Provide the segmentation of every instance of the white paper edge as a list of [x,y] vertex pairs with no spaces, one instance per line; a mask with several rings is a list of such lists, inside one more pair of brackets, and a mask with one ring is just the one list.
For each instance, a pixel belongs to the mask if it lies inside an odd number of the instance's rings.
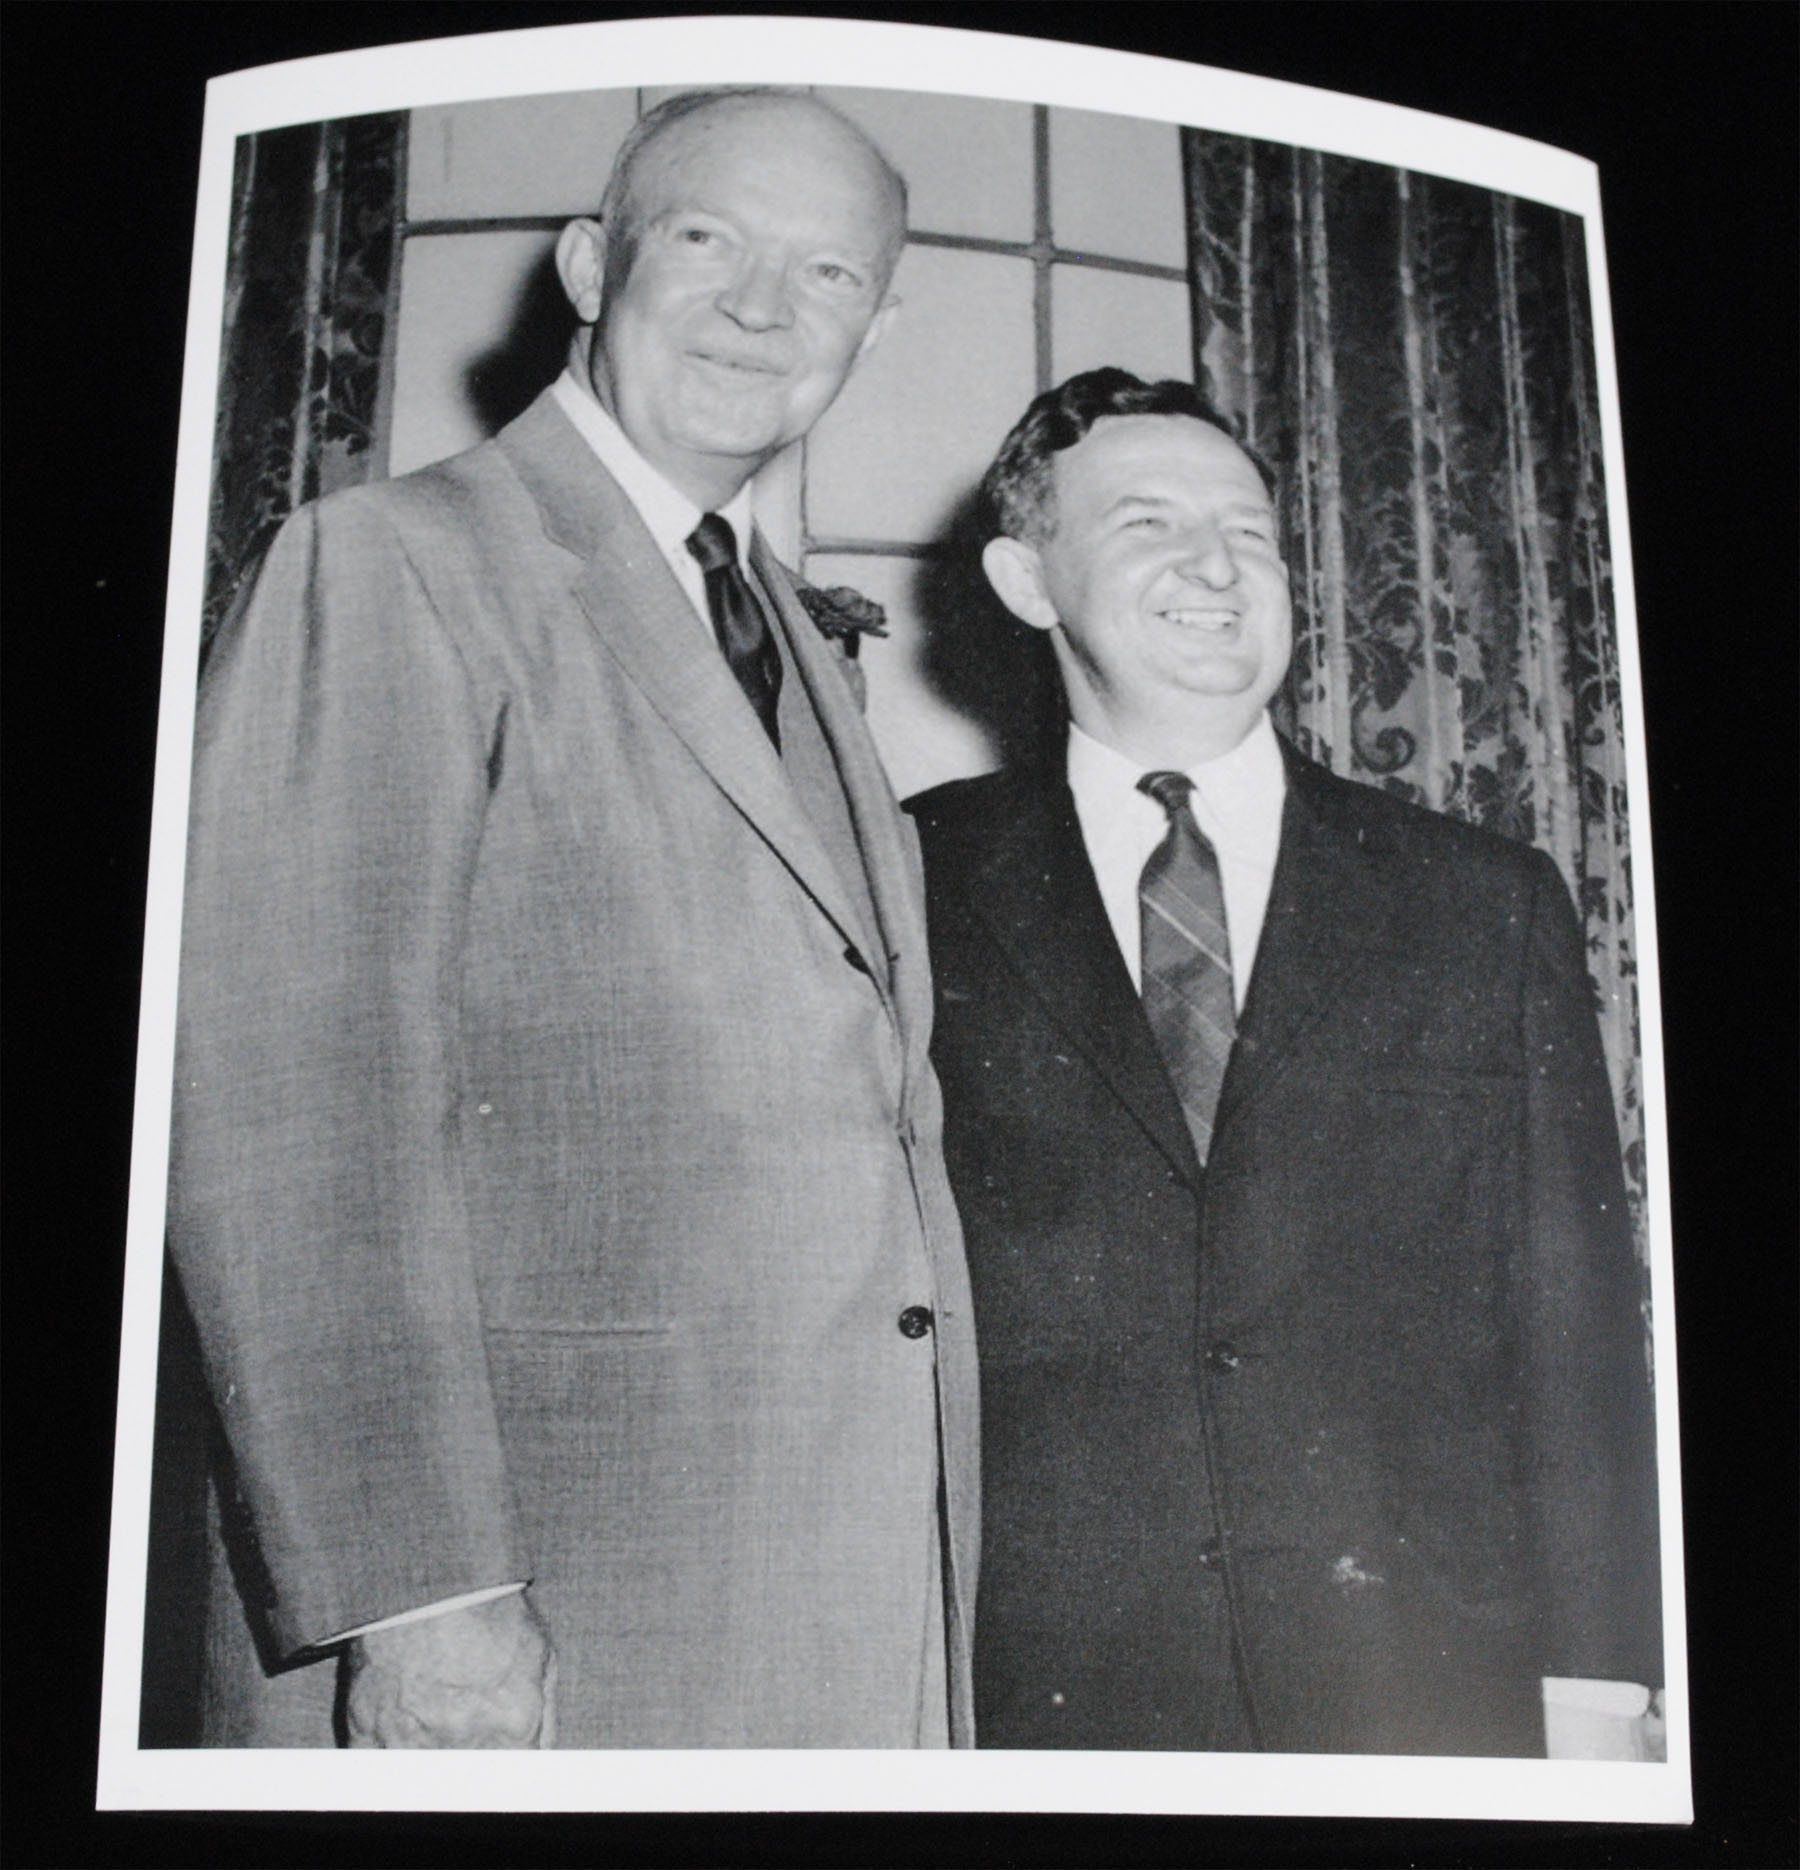
[[[1642,698],[1613,338],[1595,165],[1583,158],[1488,128],[1292,84],[1093,47],[891,23],[734,16],[599,23],[447,39],[300,60],[214,79],[207,92],[187,326],[152,823],[130,1190],[97,1799],[99,1810],[785,1811],[892,1810],[1266,1814],[1689,1823],[1692,1819],[1665,1103]],[[595,89],[753,82],[853,85],[1045,103],[1190,124],[1418,170],[1550,204],[1585,218],[1617,616],[1641,1002],[1642,1065],[1661,1486],[1668,1762],[1655,1764],[1304,1755],[671,1751],[437,1754],[139,1749],[137,1745],[150,1477],[182,886],[215,396],[235,138],[256,129],[432,104]]]

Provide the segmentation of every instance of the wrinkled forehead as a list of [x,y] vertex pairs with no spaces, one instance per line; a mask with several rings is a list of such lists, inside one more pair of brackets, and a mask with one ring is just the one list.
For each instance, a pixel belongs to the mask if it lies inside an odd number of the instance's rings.
[[676,122],[643,150],[630,182],[633,218],[650,219],[673,208],[755,195],[792,204],[802,202],[878,249],[896,251],[904,237],[904,203],[895,177],[869,143],[841,117],[801,96],[725,98]]
[[1177,414],[1102,416],[1079,442],[1051,457],[1056,501],[1102,507],[1132,497],[1179,499],[1206,506],[1248,507],[1267,512],[1272,507],[1261,473],[1251,458],[1226,432],[1198,418]]

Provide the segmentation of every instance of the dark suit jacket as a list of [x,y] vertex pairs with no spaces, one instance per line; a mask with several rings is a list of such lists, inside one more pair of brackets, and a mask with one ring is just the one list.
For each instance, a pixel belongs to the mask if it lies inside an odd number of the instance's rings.
[[[788,663],[779,761],[635,511],[548,395],[485,446],[403,479],[334,496],[292,518],[209,664],[199,717],[184,936],[170,1226],[260,1562],[241,1577],[273,1654],[291,1660],[344,1630],[488,1585],[529,1578],[559,1651],[561,1745],[912,1745],[949,1666],[958,1733],[967,1736],[965,1616],[976,1554],[976,1388],[966,1275],[941,1153],[918,855],[839,666],[759,539],[752,550]],[[261,1677],[232,1604],[217,1625],[209,1738],[236,1743],[329,1744],[330,1668]],[[933,1529],[941,1488],[948,1534],[946,1646]],[[925,1334],[899,1323],[916,1306],[936,1314]]]
[[1279,862],[1208,1165],[1202,1172],[1099,897],[1062,772],[1003,774],[941,787],[910,802],[922,830],[938,1007],[934,1053],[947,1102],[947,1156],[967,1235],[982,1361],[986,1540],[975,1668],[982,1745],[1154,1746],[1493,1754],[1541,1751],[1538,1678],[1548,1673],[1660,1681],[1653,1449],[1640,1300],[1611,1103],[1576,920],[1556,869],[1545,856],[1336,778],[1291,752]]

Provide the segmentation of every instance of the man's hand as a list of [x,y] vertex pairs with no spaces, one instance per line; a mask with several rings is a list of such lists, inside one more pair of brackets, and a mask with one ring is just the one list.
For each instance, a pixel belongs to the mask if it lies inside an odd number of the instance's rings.
[[521,1591],[479,1605],[369,1633],[351,1641],[347,1723],[352,1748],[533,1748],[554,1746],[555,1659],[542,1624]]

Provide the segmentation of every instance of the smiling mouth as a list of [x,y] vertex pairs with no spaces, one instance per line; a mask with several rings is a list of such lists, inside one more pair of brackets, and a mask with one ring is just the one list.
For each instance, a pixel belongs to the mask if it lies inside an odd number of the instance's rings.
[[752,359],[692,350],[688,355],[690,360],[722,374],[739,377],[774,377],[784,374],[781,368],[773,364]]
[[1158,614],[1165,620],[1179,628],[1204,633],[1223,633],[1233,630],[1239,625],[1240,617],[1234,609],[1212,606],[1184,605],[1163,608]]

